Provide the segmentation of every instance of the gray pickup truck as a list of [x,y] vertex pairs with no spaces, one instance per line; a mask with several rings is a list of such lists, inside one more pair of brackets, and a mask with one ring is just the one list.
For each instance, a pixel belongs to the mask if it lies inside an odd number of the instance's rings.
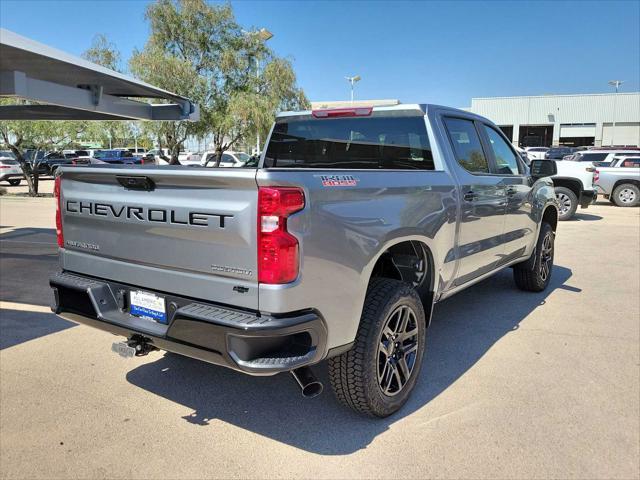
[[630,156],[614,157],[610,164],[606,165],[598,166],[594,175],[594,184],[599,193],[616,205],[622,207],[634,207],[640,204],[640,155]]
[[278,115],[258,168],[185,168],[178,166],[110,166],[62,167],[56,179],[57,229],[61,271],[49,280],[56,300],[52,310],[63,318],[111,332],[127,339],[111,347],[123,356],[144,355],[159,348],[254,375],[291,372],[307,397],[323,390],[309,366],[328,359],[330,382],[339,401],[360,412],[379,417],[390,415],[405,403],[419,377],[432,305],[507,267],[512,267],[517,287],[536,292],[546,289],[551,277],[558,209],[550,176],[556,173],[554,161],[535,160],[530,171],[498,128],[485,118],[463,111],[431,105],[404,105],[388,107],[332,109]]

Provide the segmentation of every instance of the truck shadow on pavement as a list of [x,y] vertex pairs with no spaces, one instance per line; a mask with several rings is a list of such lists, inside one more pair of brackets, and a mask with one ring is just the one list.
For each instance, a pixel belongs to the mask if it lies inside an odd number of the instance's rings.
[[569,222],[590,221],[595,221],[602,220],[602,216],[584,213],[576,213],[569,221],[568,219]]
[[[64,320],[51,313],[45,313],[52,299],[48,281],[49,276],[58,269],[58,261],[55,229],[43,228],[19,228],[0,234],[0,300],[14,304],[0,310],[0,350],[31,340],[73,327],[76,324]],[[1,228],[11,229],[10,225]]]
[[548,295],[558,288],[579,293],[579,288],[565,286],[572,270],[555,265],[549,289],[539,294],[523,292],[516,289],[510,268],[437,305],[427,336],[427,349],[420,379],[411,398],[401,411],[385,419],[374,419],[363,417],[339,405],[332,394],[328,379],[326,361],[314,368],[325,387],[325,393],[311,400],[304,400],[292,378],[287,373],[271,377],[253,377],[173,354],[165,354],[157,361],[145,364],[129,372],[126,377],[130,383],[193,410],[191,414],[183,417],[185,421],[211,429],[207,435],[215,435],[216,423],[222,421],[289,445],[311,452],[324,455],[345,455],[367,447],[373,439],[399,420],[425,406],[462,376],[501,338],[518,330],[519,323],[540,305],[544,304]]
[[7,309],[0,309],[0,350],[70,328],[74,327],[77,325],[62,319],[51,313],[34,312],[21,310]]

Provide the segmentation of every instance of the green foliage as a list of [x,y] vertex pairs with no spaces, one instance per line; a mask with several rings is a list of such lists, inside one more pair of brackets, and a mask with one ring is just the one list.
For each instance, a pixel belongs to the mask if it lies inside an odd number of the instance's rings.
[[201,120],[197,122],[161,122],[157,124],[145,124],[145,128],[153,137],[164,141],[165,146],[177,155],[180,146],[190,134],[201,139],[210,133],[220,153],[237,143],[267,131],[277,110],[284,108],[304,108],[309,104],[301,89],[296,86],[295,76],[290,62],[275,55],[256,32],[244,32],[237,23],[230,5],[210,5],[202,0],[161,0],[147,7],[146,17],[151,27],[151,34],[143,50],[135,52],[129,63],[132,73],[143,80],[192,99],[200,106]]
[[[85,137],[92,140],[97,141],[105,148],[112,147],[126,147],[134,144],[135,133],[140,131],[137,122],[121,121],[92,121],[87,123],[87,129]],[[82,54],[82,57],[92,62],[115,71],[121,72],[120,65],[121,54],[114,43],[110,42],[107,36],[103,34],[99,34],[94,37],[91,47]],[[147,144],[153,143],[138,134],[138,141]]]
[[90,48],[83,53],[82,57],[92,62],[115,71],[121,72],[120,66],[121,56],[115,45],[103,34],[97,34],[93,39]]

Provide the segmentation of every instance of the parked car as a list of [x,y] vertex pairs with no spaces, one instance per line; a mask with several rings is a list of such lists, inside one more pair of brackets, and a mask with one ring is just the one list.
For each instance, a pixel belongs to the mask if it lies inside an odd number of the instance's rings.
[[181,165],[190,166],[201,166],[201,159],[203,154],[201,153],[191,153],[185,158],[181,160],[179,160]]
[[129,164],[134,165],[143,163],[142,159],[133,155],[130,151],[123,149],[115,149],[111,150],[97,150],[94,154],[93,158],[109,164]]
[[133,147],[129,147],[125,149],[127,150],[136,156],[143,157],[146,153],[146,149],[138,147],[139,148]]
[[562,160],[565,156],[573,154],[576,150],[572,147],[553,147],[549,149],[544,153],[544,159]]
[[526,151],[527,155],[531,160],[536,159],[544,159],[545,157],[545,153],[550,150],[549,149],[548,147],[526,147],[524,150]]
[[85,156],[87,157],[79,157],[72,160],[72,165],[80,166],[93,165],[107,164],[109,163],[90,156]]
[[599,193],[616,205],[622,207],[633,207],[640,204],[640,156],[629,156],[627,157],[614,157],[609,167],[600,167],[596,169],[594,177],[595,185]]
[[291,371],[305,396],[318,395],[323,388],[309,367],[328,358],[330,382],[340,402],[366,415],[385,417],[402,408],[421,376],[426,334],[434,304],[505,268],[512,267],[515,283],[522,290],[540,292],[548,287],[552,273],[558,210],[550,176],[556,172],[554,161],[534,160],[529,171],[500,129],[487,119],[466,111],[431,105],[401,105],[380,108],[362,107],[279,114],[258,169],[64,168],[56,180],[59,255],[64,270],[50,278],[54,301],[53,310],[63,318],[117,334],[127,341],[112,344],[112,350],[126,357],[164,349],[258,376]]
[[67,153],[54,151],[46,154],[44,156],[40,161],[38,167],[38,173],[45,175],[55,175],[57,168],[63,165],[72,165],[72,160],[78,156],[74,151],[67,151]]
[[[251,158],[246,152],[225,151],[222,155],[221,161],[218,167],[228,167],[235,168],[244,167]],[[216,151],[207,151],[202,156],[202,166],[214,167],[216,159]]]
[[0,181],[7,181],[11,186],[15,186],[19,185],[24,176],[21,166],[12,151],[6,150],[2,150],[0,153]]
[[[149,150],[143,158],[147,159],[152,157],[157,165],[168,165],[168,162],[161,158],[160,155],[163,155],[167,157],[171,156],[169,149],[165,148],[160,149],[155,149]],[[188,159],[192,152],[180,151],[178,156],[178,160],[182,165],[182,162]]]

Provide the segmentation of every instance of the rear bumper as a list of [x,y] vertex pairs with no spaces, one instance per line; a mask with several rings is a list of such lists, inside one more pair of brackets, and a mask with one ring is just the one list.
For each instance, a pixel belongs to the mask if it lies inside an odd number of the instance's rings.
[[588,208],[589,205],[596,203],[597,199],[597,190],[583,190],[581,193],[579,202],[581,208]]
[[154,291],[166,299],[167,324],[130,315],[128,306],[129,292],[140,288],[62,271],[50,277],[50,285],[54,291],[54,304],[51,309],[64,319],[91,326],[124,337],[142,339],[160,349],[177,353],[253,375],[270,375],[319,362],[327,355],[326,343],[327,331],[323,319],[314,311],[297,312],[287,315],[263,315]]

